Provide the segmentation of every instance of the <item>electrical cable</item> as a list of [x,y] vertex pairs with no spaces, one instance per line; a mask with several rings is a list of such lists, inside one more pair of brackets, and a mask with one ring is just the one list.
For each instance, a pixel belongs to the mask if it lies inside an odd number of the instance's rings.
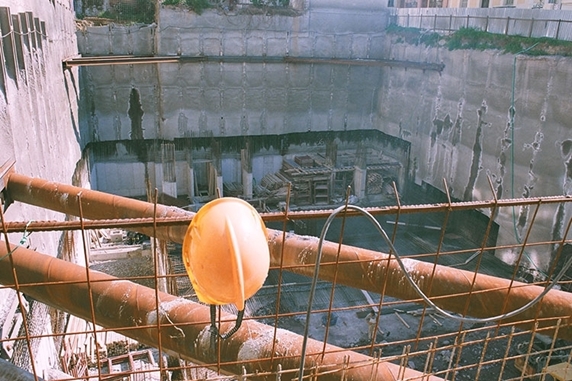
[[298,379],[302,381],[305,364],[305,357],[309,332],[312,305],[319,273],[319,264],[321,263],[323,243],[330,226],[334,219],[340,212],[344,212],[351,209],[359,212],[369,219],[375,226],[389,248],[389,259],[394,256],[409,283],[420,297],[432,308],[442,316],[466,323],[488,323],[509,318],[517,315],[529,309],[538,303],[561,279],[572,264],[572,255],[567,261],[561,270],[548,286],[538,295],[533,299],[524,305],[510,312],[486,318],[474,318],[456,315],[448,312],[436,305],[420,288],[415,282],[409,273],[401,257],[387,234],[375,217],[366,210],[358,206],[352,205],[344,205],[334,210],[327,219],[320,234],[313,278],[309,296],[303,342],[301,351],[301,358]]

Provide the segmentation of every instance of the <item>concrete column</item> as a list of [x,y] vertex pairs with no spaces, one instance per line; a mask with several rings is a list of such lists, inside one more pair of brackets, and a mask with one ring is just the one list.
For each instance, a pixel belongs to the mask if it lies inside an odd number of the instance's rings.
[[175,148],[174,143],[162,143],[161,146],[162,172],[162,191],[163,193],[177,199],[176,167],[175,162]]
[[253,197],[253,174],[248,172],[247,171],[243,169],[242,172],[242,178],[243,194],[246,199],[252,199]]
[[220,192],[220,197],[224,197],[223,190],[223,176],[218,174],[217,173],[216,180],[216,186]]
[[251,157],[249,149],[249,145],[247,141],[246,148],[241,150],[241,160],[242,178],[243,196],[247,199],[252,199],[253,195],[253,183],[252,164]]
[[359,199],[363,199],[366,195],[367,175],[367,169],[363,169],[356,166],[354,170],[354,190],[355,194]]
[[185,147],[184,150],[184,173],[185,171],[187,176],[186,180],[186,184],[187,196],[191,200],[196,196],[195,191],[195,177],[193,166],[193,160],[191,151],[189,147]]
[[[159,189],[160,181],[163,177],[163,167],[155,163],[155,161],[149,161],[147,165],[149,173],[149,188],[148,191],[152,192],[146,196],[148,197],[153,197],[153,189]],[[147,184],[144,185],[147,186]],[[151,198],[148,199],[151,200]]]
[[187,191],[188,197],[191,199],[195,197],[196,196],[195,191],[194,171],[193,167],[190,164],[188,167],[188,172]]

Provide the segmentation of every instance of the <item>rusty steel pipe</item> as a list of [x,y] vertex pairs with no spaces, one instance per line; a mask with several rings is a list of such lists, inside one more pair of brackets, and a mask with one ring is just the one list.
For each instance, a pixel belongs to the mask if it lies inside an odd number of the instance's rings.
[[[90,284],[88,288],[86,268],[12,244],[13,251],[11,255],[20,291],[41,302],[89,321],[92,319],[89,293],[91,289],[96,324],[115,331],[148,345],[157,347],[159,342],[166,353],[180,356],[185,359],[215,368],[220,364],[222,370],[232,374],[242,374],[243,365],[249,374],[275,372],[280,364],[283,371],[298,369],[303,337],[279,328],[273,346],[274,328],[251,320],[245,320],[239,330],[229,339],[222,341],[219,355],[211,344],[209,307],[96,271],[89,270]],[[400,373],[405,379],[442,380],[389,362],[380,361],[364,355],[331,345],[327,345],[325,355],[321,357],[323,343],[309,338],[306,361],[310,368],[314,367],[322,380],[354,380],[358,381],[398,379]],[[0,242],[0,284],[15,288],[11,262],[4,242]],[[234,326],[235,316],[224,314],[221,329],[223,333]],[[156,305],[156,291],[160,305]],[[277,375],[267,376],[275,380]],[[160,315],[160,330],[157,320]],[[49,286],[38,286],[45,283]]]
[[[542,287],[515,282],[510,289],[510,280],[470,272],[445,266],[437,265],[435,269],[433,264],[406,258],[408,272],[425,293],[429,290],[430,276],[434,273],[430,297],[442,308],[463,314],[468,294],[472,293],[467,315],[475,317],[489,317],[512,311],[524,305],[542,292]],[[84,217],[89,219],[153,217],[153,204],[99,192],[33,178],[14,173],[8,177],[7,186],[8,193],[14,200],[74,215],[78,213],[78,196],[81,192]],[[395,260],[389,260],[387,254],[345,245],[341,245],[337,272],[334,265],[338,254],[338,244],[325,241],[321,264],[320,279],[331,281],[335,278],[338,283],[380,294],[386,281],[385,294],[405,300],[419,300],[420,298],[406,280],[405,275]],[[284,266],[287,270],[312,277],[318,246],[318,238],[291,234],[283,235],[282,231],[268,229],[268,238],[272,266]],[[572,294],[552,289],[538,305],[506,321],[515,323],[522,328],[531,328],[535,319],[545,319],[539,322],[539,328],[554,326],[558,317],[563,319],[558,332],[559,337],[572,339]],[[179,226],[157,226],[157,238],[182,242],[186,228]],[[193,214],[177,208],[158,205],[157,212],[159,217],[193,216]],[[151,235],[152,228],[137,228],[140,232]],[[506,310],[502,308],[508,298]],[[551,335],[551,331],[546,329],[545,334]]]
[[[66,214],[79,216],[79,200],[81,196],[83,214],[85,218],[94,220],[101,219],[124,219],[154,217],[154,205],[150,203],[68,185],[25,176],[15,173],[11,173],[6,181],[6,191],[12,200],[49,209]],[[182,243],[187,226],[175,225],[177,226],[162,226],[157,228],[158,238],[170,241]],[[191,217],[195,214],[175,207],[170,207],[158,204],[156,217],[160,218],[175,217]],[[153,227],[142,227],[135,230],[152,237]]]

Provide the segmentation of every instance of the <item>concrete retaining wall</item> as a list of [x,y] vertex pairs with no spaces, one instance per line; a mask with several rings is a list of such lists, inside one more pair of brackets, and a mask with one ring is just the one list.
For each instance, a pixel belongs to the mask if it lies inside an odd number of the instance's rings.
[[[201,16],[165,8],[156,31],[157,43],[151,46],[161,55],[236,55],[240,56],[291,55],[319,57],[374,58],[423,62],[445,63],[442,73],[396,67],[382,68],[323,65],[224,63],[141,65],[84,69],[86,98],[94,101],[85,119],[99,140],[129,139],[134,130],[128,114],[130,93],[134,88],[140,93],[144,139],[154,139],[197,136],[272,135],[293,132],[364,129],[376,129],[411,142],[412,161],[407,165],[418,184],[425,182],[443,190],[443,178],[448,182],[453,197],[465,200],[493,199],[487,176],[492,179],[498,197],[541,196],[572,193],[568,147],[571,143],[569,116],[571,111],[572,62],[570,58],[513,56],[494,51],[456,51],[403,44],[385,37],[385,10],[369,13],[362,10],[311,8],[299,17],[218,14],[212,11]],[[540,217],[543,222],[536,222],[538,237],[550,238],[561,233],[558,228],[571,215],[567,212],[553,222],[556,212]],[[501,213],[497,218],[501,224],[500,239],[514,235],[513,215]],[[90,52],[106,52],[109,43],[87,36],[82,46],[90,46]],[[508,127],[508,111],[513,93],[516,110],[514,137]],[[531,256],[546,257],[548,247],[531,248]],[[525,231],[530,216],[525,215],[520,231]],[[514,69],[516,81],[513,92],[512,79]]]
[[[492,50],[484,51],[464,50],[456,51],[395,43],[388,40],[386,49],[391,59],[422,59],[441,61],[446,65],[442,75],[429,75],[419,72],[392,70],[391,75],[384,76],[377,107],[376,127],[391,135],[400,136],[412,143],[412,164],[417,183],[426,182],[442,190],[445,178],[453,197],[463,200],[477,200],[494,199],[487,177],[491,179],[498,198],[531,197],[571,194],[570,161],[571,153],[568,148],[572,141],[570,118],[571,113],[572,59],[554,56],[536,57],[516,56]],[[566,224],[572,215],[570,210],[557,217],[555,206],[537,217],[533,234],[536,239],[552,239],[563,234],[561,224]],[[523,210],[522,220],[515,221],[521,211],[516,209],[514,217],[510,209],[506,209],[496,218],[500,225],[499,244],[507,237],[507,242],[514,242],[515,228],[523,235],[532,219],[532,210]],[[530,247],[527,253],[544,265],[550,256],[550,248],[546,246]],[[509,127],[509,110],[513,97],[516,113],[514,119],[514,134]],[[514,69],[516,85],[511,84]]]
[[[96,141],[130,139],[132,121],[128,113],[131,89],[136,89],[140,96],[144,139],[173,139],[177,137],[211,136],[260,135],[310,131],[372,128],[373,102],[379,87],[380,67],[338,66],[323,64],[241,63],[203,63],[89,67],[82,69],[86,103],[82,112],[83,120]],[[136,28],[119,26],[90,28],[78,34],[80,52],[91,55],[124,54],[148,54],[194,56],[250,56],[350,58],[383,58],[383,37],[387,19],[385,10],[311,8],[300,16],[273,16],[240,14],[223,14],[211,9],[199,16],[186,10],[162,7],[158,26]]]
[[[62,67],[62,60],[77,55],[74,16],[70,1],[29,0],[21,1],[3,1],[4,8],[0,8],[6,17],[2,22],[5,48],[2,52],[2,65],[0,69],[4,84],[0,93],[0,165],[7,161],[15,160],[15,170],[21,173],[61,182],[81,185],[88,184],[86,163],[82,159],[81,149],[83,144],[78,117],[79,83],[77,69],[64,71]],[[17,204],[8,207],[7,218],[13,220],[60,220],[65,217],[45,210]],[[59,246],[59,234],[46,234],[41,238],[34,235],[30,238],[34,247],[43,252],[57,254]],[[13,43],[12,48],[6,44],[10,39]],[[17,243],[20,238],[15,235],[13,239]],[[9,16],[11,24],[5,22]]]

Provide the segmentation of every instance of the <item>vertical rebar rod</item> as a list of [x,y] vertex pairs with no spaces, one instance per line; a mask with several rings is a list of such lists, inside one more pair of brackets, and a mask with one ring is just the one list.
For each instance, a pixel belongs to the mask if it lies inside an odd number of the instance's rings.
[[93,331],[91,332],[93,335],[95,346],[95,356],[97,365],[98,373],[98,379],[101,380],[101,360],[99,350],[99,346],[100,346],[97,335],[97,325],[95,317],[95,310],[93,298],[93,294],[91,288],[89,265],[88,248],[85,235],[85,231],[83,223],[84,219],[82,205],[81,192],[77,196],[77,200],[79,216],[81,227],[82,245],[84,254],[85,268],[85,278],[87,283],[87,287],[90,309],[90,314],[91,322],[93,326]]
[[[339,257],[340,250],[338,250],[335,261],[334,268],[335,268],[331,286],[330,295],[325,328],[325,332],[323,341],[322,358],[325,354],[327,341],[328,341],[332,310],[334,302],[335,292],[337,283],[337,279],[339,262]],[[347,215],[347,209],[349,204],[350,192],[351,188],[349,186],[346,191],[345,204],[346,212],[342,214],[342,222],[341,224],[338,242],[340,246],[339,245],[339,249],[343,243],[344,230],[346,225]]]
[[[278,269],[279,273],[278,272],[277,290],[276,303],[274,319],[274,331],[272,344],[271,357],[271,361],[274,360],[275,354],[274,352],[278,327],[278,322],[281,302],[283,273],[284,269],[283,265],[284,255],[284,247],[282,244],[280,251],[280,257]],[[284,218],[282,232],[282,242],[284,242],[286,234],[288,220],[289,206],[290,208],[291,187],[292,185],[289,181],[287,189],[286,203],[284,213]]]
[[[384,298],[386,294],[387,285],[389,277],[389,272],[391,268],[390,264],[391,256],[396,254],[389,249],[387,259],[387,264],[385,267],[385,272],[383,275],[383,281],[380,293],[380,297],[378,305],[378,312],[376,317],[375,328],[376,333],[370,344],[370,355],[373,355],[376,342],[377,332],[382,311]],[[392,234],[391,241],[393,243],[395,243],[396,237],[401,215],[401,202],[398,190],[395,181],[393,181],[392,186],[396,200],[397,208],[397,212],[395,216],[395,221]]]
[[[427,291],[427,296],[431,298],[431,291],[435,277],[435,273],[444,241],[445,234],[447,230],[447,226],[452,209],[448,208],[445,213],[445,215],[441,226],[440,236],[437,248],[436,248],[433,270],[429,278],[429,283]],[[416,337],[415,348],[417,348],[421,335],[426,312],[427,308],[427,304],[423,304],[423,310],[421,315]],[[451,205],[452,201],[447,183],[444,178],[443,181],[447,196],[448,204]]]
[[[507,311],[507,304],[510,297],[511,290],[513,288],[519,265],[521,261],[526,249],[526,245],[530,237],[531,232],[539,210],[540,208],[540,201],[535,209],[535,210],[525,238],[522,243],[518,258],[517,258],[507,291],[507,297],[504,302],[502,310],[505,314]],[[497,332],[500,325],[500,320],[497,325]]]
[[502,381],[503,377],[504,370],[508,359],[512,343],[513,337],[515,332],[515,328],[513,325],[508,336],[507,343],[505,351],[504,356],[501,363],[501,367],[499,371],[499,376],[498,381]]
[[[160,282],[158,278],[159,274],[159,255],[164,255],[164,253],[159,253],[158,247],[157,230],[157,221],[158,189],[155,187],[153,195],[153,234],[151,238],[153,241],[152,249],[154,271],[155,293],[155,297],[156,307],[155,312],[157,316],[161,316],[160,305],[160,297],[159,292],[160,288]],[[161,336],[162,327],[161,326],[161,319],[158,318],[156,322],[157,326],[157,341],[159,368],[160,373],[162,378],[166,376],[165,371],[162,341]],[[162,266],[161,271],[164,270],[165,266]],[[163,271],[160,272],[163,274]]]

